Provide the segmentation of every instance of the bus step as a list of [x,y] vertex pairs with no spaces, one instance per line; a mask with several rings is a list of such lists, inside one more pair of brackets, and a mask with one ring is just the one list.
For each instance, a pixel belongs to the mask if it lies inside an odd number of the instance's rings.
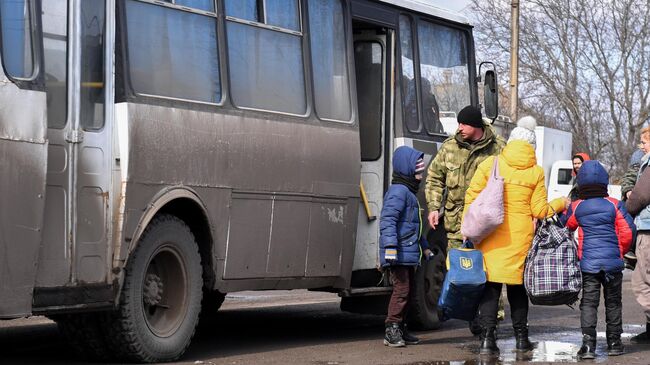
[[340,297],[349,297],[368,296],[389,295],[392,291],[392,285],[387,287],[373,287],[353,288],[342,290],[339,294]]

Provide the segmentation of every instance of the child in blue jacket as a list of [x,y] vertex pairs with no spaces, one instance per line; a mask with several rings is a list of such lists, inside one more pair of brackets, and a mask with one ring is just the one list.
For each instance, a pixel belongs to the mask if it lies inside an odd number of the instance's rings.
[[601,285],[604,293],[606,316],[606,334],[609,356],[622,355],[624,350],[621,342],[622,324],[622,272],[624,268],[623,255],[628,251],[634,235],[635,226],[623,203],[609,196],[607,190],[609,176],[601,164],[593,160],[584,162],[577,175],[578,193],[579,199],[572,203],[567,214],[567,226],[571,231],[578,229],[578,254],[582,273],[583,287],[582,298],[580,306],[583,343],[578,353],[579,359],[595,359],[597,311],[600,300]]
[[393,158],[393,176],[392,183],[385,195],[380,220],[380,259],[382,267],[389,269],[393,289],[389,305],[385,331],[384,344],[391,347],[402,347],[408,344],[417,344],[420,340],[406,331],[405,320],[410,296],[413,292],[414,274],[423,254],[427,258],[432,254],[425,239],[421,239],[422,223],[419,205],[416,195],[420,184],[425,167],[423,159],[423,153],[407,146],[403,146],[396,149]]

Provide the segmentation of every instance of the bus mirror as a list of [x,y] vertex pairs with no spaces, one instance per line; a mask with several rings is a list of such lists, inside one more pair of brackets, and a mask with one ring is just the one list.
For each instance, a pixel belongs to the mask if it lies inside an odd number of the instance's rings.
[[495,70],[487,70],[483,79],[484,81],[484,96],[485,116],[493,120],[498,116],[498,91],[497,76]]

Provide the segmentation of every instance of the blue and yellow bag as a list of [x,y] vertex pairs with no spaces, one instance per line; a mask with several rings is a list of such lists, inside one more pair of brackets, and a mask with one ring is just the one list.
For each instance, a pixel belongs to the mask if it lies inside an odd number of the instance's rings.
[[486,281],[486,277],[484,261],[482,253],[478,250],[474,249],[473,245],[470,241],[466,241],[461,249],[451,249],[448,254],[446,262],[448,272],[447,272],[439,299],[438,304],[439,311],[442,315],[441,320],[458,319],[469,321],[475,317],[484,289]]

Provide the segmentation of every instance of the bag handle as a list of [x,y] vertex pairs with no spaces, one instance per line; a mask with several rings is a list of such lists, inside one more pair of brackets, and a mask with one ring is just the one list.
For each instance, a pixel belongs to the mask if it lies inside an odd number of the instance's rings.
[[475,248],[473,243],[468,239],[467,240],[466,238],[461,247],[464,248],[470,249],[474,249]]
[[491,174],[492,178],[497,179],[500,177],[498,167],[498,155],[495,157],[493,165]]

